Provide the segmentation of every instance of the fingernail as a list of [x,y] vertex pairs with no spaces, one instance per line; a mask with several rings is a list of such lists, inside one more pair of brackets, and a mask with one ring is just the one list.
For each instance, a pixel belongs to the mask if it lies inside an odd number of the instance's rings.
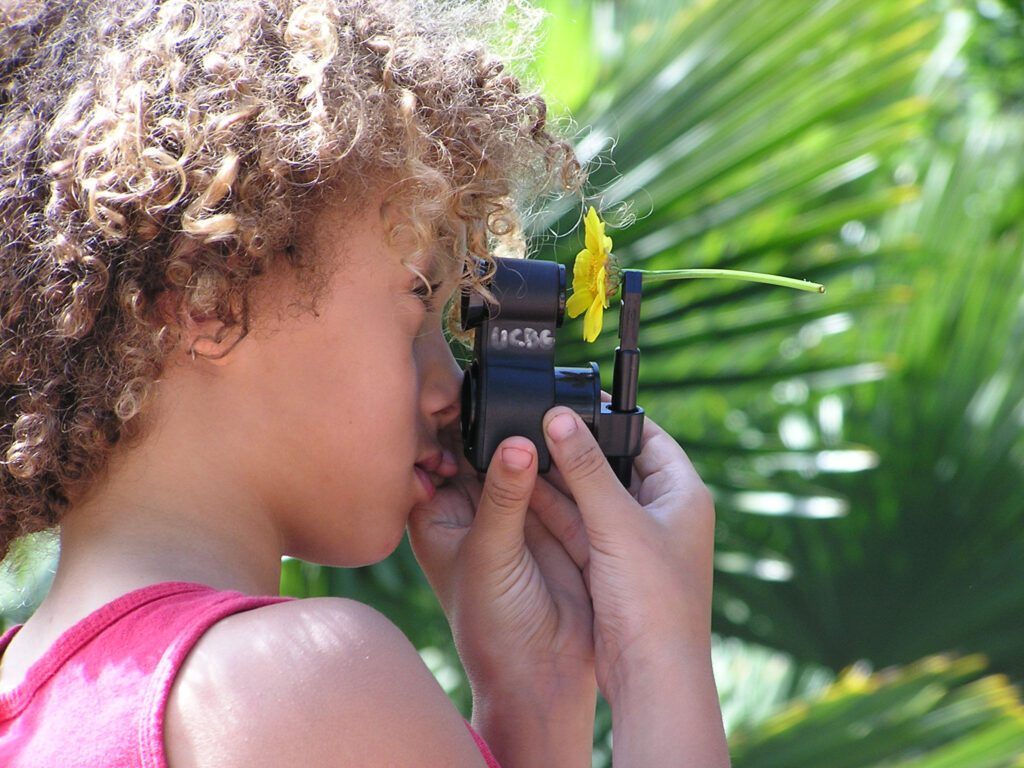
[[555,441],[561,441],[567,438],[575,432],[577,428],[576,420],[568,413],[563,413],[555,417],[548,423],[547,430],[548,435]]
[[507,447],[502,449],[502,461],[507,467],[518,470],[527,469],[532,463],[533,456],[531,452],[513,447]]

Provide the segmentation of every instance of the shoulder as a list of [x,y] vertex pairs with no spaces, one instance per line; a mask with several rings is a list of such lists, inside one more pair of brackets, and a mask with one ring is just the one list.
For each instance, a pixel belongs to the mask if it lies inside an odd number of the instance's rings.
[[334,598],[316,598],[275,604],[234,615],[217,623],[200,639],[184,663],[173,686],[165,715],[165,744],[170,768],[351,765],[450,765],[482,767],[484,763],[458,713],[405,636],[380,613],[358,602]]

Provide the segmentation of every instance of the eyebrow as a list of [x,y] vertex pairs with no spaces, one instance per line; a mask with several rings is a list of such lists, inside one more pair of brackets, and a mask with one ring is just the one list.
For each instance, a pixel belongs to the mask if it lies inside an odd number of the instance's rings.
[[435,287],[459,277],[459,264],[453,262],[437,249],[430,249],[419,262],[406,262],[407,267],[426,281],[428,285]]

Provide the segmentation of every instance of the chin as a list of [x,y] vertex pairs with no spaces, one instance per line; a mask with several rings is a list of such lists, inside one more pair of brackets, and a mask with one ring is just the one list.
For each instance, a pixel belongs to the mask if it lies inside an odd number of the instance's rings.
[[393,536],[383,542],[377,552],[370,557],[363,565],[370,565],[382,561],[394,553],[401,543],[405,534],[405,528],[403,524]]
[[335,564],[340,567],[362,567],[375,564],[384,560],[396,550],[401,542],[403,536],[399,536],[396,540],[364,553],[360,553],[360,556],[349,558],[344,562]]
[[403,525],[392,532],[381,531],[378,536],[358,541],[349,540],[332,547],[329,541],[311,543],[307,542],[310,546],[300,547],[285,554],[324,566],[350,568],[361,567],[377,563],[385,559],[395,551],[401,543],[405,530]]

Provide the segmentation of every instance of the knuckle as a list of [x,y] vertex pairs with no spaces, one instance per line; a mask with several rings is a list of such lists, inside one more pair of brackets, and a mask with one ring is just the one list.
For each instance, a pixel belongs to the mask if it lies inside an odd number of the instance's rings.
[[567,473],[578,480],[586,480],[596,476],[606,469],[607,461],[596,444],[590,444],[569,456],[566,465]]
[[504,480],[493,480],[488,486],[487,493],[487,497],[491,504],[497,508],[503,510],[511,511],[517,509],[523,504],[524,498],[523,490],[514,484]]

